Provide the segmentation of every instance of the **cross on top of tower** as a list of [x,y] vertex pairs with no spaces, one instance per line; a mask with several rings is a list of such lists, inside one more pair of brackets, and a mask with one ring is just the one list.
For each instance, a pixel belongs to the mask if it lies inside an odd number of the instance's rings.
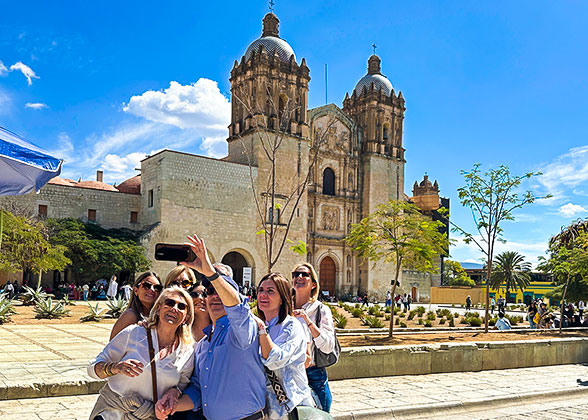
[[271,12],[273,13],[274,12],[274,8],[275,4],[274,0],[269,0],[269,5],[268,7],[270,11]]
[[373,52],[374,56],[376,54],[376,50],[377,46],[374,42],[374,44],[372,44]]

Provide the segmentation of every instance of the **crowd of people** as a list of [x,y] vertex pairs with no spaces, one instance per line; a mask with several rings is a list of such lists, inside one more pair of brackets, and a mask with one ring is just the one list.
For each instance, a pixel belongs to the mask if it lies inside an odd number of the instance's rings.
[[211,264],[203,240],[194,235],[188,240],[197,258],[192,262],[183,262],[169,273],[164,282],[155,272],[144,273],[135,280],[127,309],[114,325],[109,343],[87,368],[90,376],[107,380],[92,411],[90,420],[154,419],[175,419],[246,420],[304,418],[310,412],[313,418],[328,418],[332,399],[325,367],[337,361],[339,349],[330,309],[317,299],[320,293],[320,284],[313,266],[307,263],[298,264],[292,271],[290,280],[275,271],[262,277],[255,289],[257,304],[253,311],[232,277],[232,268],[222,264]]

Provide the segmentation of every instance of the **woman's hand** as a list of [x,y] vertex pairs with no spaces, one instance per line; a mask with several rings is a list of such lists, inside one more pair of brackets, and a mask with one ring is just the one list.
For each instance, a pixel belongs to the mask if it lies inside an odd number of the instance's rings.
[[131,377],[135,377],[139,375],[143,372],[144,365],[140,361],[129,359],[130,360],[121,361],[115,364],[112,368],[112,372],[116,374],[122,374]]
[[265,322],[263,320],[256,316],[253,316],[253,318],[256,323],[258,327],[258,329],[265,329],[266,327]]
[[307,325],[311,323],[312,322],[308,316],[308,315],[304,309],[297,309],[293,311],[295,317],[302,318]]
[[197,258],[191,262],[181,262],[181,264],[190,268],[194,269],[204,275],[208,277],[212,276],[216,272],[210,261],[206,248],[205,244],[203,239],[199,238],[196,234],[192,236],[188,236],[187,238],[189,242],[184,244],[190,246]]
[[170,388],[163,396],[155,405],[155,409],[156,417],[160,420],[165,420],[170,415],[175,413],[176,408],[178,404],[179,392],[174,388]]

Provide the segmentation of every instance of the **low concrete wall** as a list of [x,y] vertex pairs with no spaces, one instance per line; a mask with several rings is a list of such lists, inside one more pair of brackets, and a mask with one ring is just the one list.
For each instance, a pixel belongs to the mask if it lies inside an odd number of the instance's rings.
[[431,296],[430,303],[437,304],[452,304],[465,305],[466,297],[470,295],[473,305],[481,303],[485,303],[485,288],[481,287],[461,287],[444,286],[442,287],[432,287],[430,292]]
[[370,347],[352,347],[343,349],[338,363],[328,368],[328,377],[332,380],[372,377],[488,370],[532,367],[563,364],[588,363],[588,338],[563,338],[548,340],[492,342],[478,343],[455,343],[420,345]]

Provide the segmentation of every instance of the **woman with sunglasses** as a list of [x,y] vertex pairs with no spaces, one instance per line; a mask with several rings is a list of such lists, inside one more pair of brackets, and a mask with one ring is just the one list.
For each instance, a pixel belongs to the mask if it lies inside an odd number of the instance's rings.
[[[107,379],[107,383],[101,391],[90,418],[96,420],[149,419],[155,418],[151,367],[154,362],[156,373],[156,392],[159,397],[172,388],[176,388],[180,391],[187,387],[194,365],[193,353],[194,349],[191,328],[193,317],[193,303],[188,293],[180,287],[171,287],[164,290],[154,304],[144,325],[132,325],[126,328],[110,341],[88,368],[88,374],[95,379]],[[152,359],[149,341],[150,336],[153,355]]]
[[191,269],[182,265],[178,265],[171,270],[168,274],[165,280],[164,285],[165,288],[172,286],[180,286],[187,290],[189,290],[196,282],[196,277]]
[[286,396],[286,401],[279,402],[270,380],[267,385],[269,404],[269,418],[273,420],[288,420],[288,414],[297,406],[314,406],[305,371],[305,364],[309,339],[304,327],[293,316],[292,290],[288,281],[280,273],[269,273],[261,279],[257,289],[257,299],[259,338],[262,362],[272,373],[268,373],[268,378],[274,373]]
[[207,335],[202,331],[212,323],[206,306],[206,299],[207,295],[206,288],[198,282],[190,291],[189,293],[193,301],[194,309],[194,320],[192,326],[192,333],[196,342],[198,342]]
[[110,341],[120,332],[125,328],[147,318],[154,304],[163,288],[160,278],[155,272],[145,272],[136,279],[133,286],[133,292],[129,301],[127,308],[115,323],[111,332]]
[[[332,397],[329,386],[326,368],[315,366],[314,354],[316,347],[325,353],[332,353],[335,348],[335,331],[331,311],[318,300],[320,289],[318,277],[312,265],[308,263],[301,263],[296,266],[292,273],[292,284],[296,292],[294,315],[307,325],[312,337],[311,344],[311,359],[306,371],[309,384],[319,400],[323,411],[329,412],[332,401]],[[317,325],[320,313],[320,320]]]

